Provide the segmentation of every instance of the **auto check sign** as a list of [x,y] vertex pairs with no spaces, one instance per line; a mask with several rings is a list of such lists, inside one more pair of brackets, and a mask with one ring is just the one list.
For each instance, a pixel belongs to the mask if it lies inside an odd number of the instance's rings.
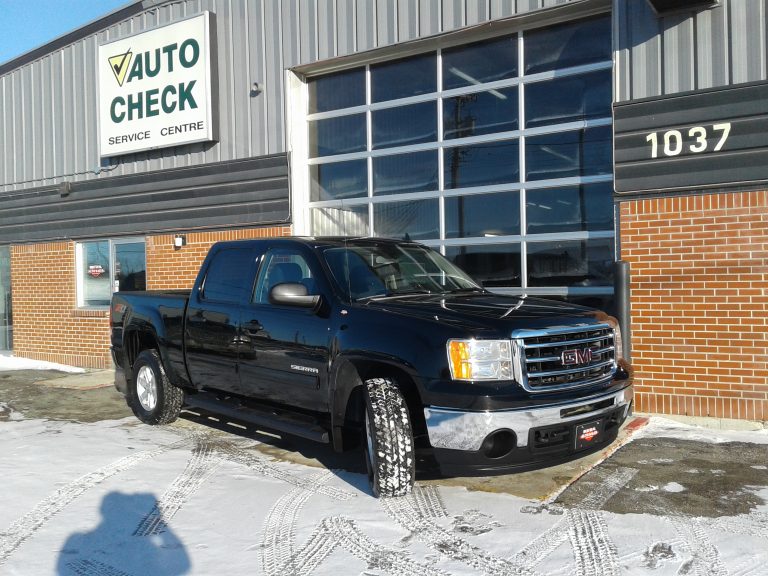
[[211,89],[211,67],[212,63],[211,40],[212,13],[205,12],[198,16],[100,46],[98,63],[100,152],[102,157],[113,156],[151,149],[213,140]]

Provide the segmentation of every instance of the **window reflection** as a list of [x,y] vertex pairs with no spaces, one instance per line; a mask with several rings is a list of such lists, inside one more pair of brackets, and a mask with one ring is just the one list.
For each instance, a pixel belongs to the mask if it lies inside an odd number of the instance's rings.
[[612,153],[611,126],[601,127],[528,137],[526,141],[526,163],[528,180],[537,180],[568,177],[610,174],[612,170]]
[[463,95],[444,99],[443,104],[443,136],[446,140],[514,130],[518,130],[518,87],[507,88]]
[[446,189],[452,189],[471,186],[488,185],[519,181],[519,144],[517,140],[511,140],[484,144],[452,147],[444,149],[444,184]]
[[436,140],[437,128],[436,102],[426,102],[412,105],[384,109],[372,112],[372,140],[374,149],[396,146],[401,146],[432,141]]
[[446,238],[472,237],[485,237],[520,234],[520,207],[519,192],[503,192],[505,193],[471,195],[445,198],[445,232]]
[[309,122],[309,135],[310,157],[314,157],[357,152],[366,150],[366,135],[365,114],[356,114],[338,117]]
[[375,204],[373,208],[374,216],[374,229],[377,236],[414,240],[435,239],[439,237],[439,222],[438,203],[437,199],[399,202],[391,202]]
[[310,166],[310,201],[317,201],[358,197],[363,197],[367,195],[367,163],[365,159]]
[[497,39],[474,43],[457,48],[442,50],[442,65],[443,89],[445,90],[511,78],[517,77],[517,36],[513,35]]
[[365,68],[358,68],[351,70],[315,78],[308,81],[309,99],[309,113],[322,112],[341,109],[365,104]]
[[548,286],[577,286],[588,287],[613,285],[614,242],[612,238],[580,241],[565,241],[542,243],[528,243],[527,251],[528,285],[533,287]]
[[377,102],[436,92],[436,53],[430,53],[424,55],[371,66],[371,79],[372,101]]
[[446,257],[469,274],[474,279],[485,287],[517,287],[521,286],[521,261],[519,244],[487,244],[489,245],[466,246],[451,246],[446,248]]
[[611,70],[604,70],[593,73],[554,79],[548,81],[531,83],[525,86],[525,108],[526,126],[531,127],[611,116],[612,89],[611,85],[612,77]]
[[436,150],[413,153],[378,157],[373,159],[373,195],[394,194],[438,190],[438,163]]
[[311,234],[315,236],[364,236],[369,234],[369,221],[368,205],[317,208],[311,209]]
[[526,195],[526,212],[527,232],[532,234],[543,233],[609,230],[613,230],[613,182],[606,182],[572,187],[535,190],[527,190]]
[[612,48],[610,18],[606,16],[588,20],[565,24],[528,32],[524,34],[525,56],[525,73],[529,74],[600,62],[611,61],[612,56],[611,52]]

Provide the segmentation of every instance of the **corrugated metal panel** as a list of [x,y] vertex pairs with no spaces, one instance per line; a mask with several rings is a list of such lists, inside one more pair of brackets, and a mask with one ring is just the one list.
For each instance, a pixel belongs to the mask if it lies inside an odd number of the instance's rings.
[[768,79],[766,27],[766,6],[764,0],[721,0],[719,5],[711,9],[686,11],[681,13],[658,16],[645,0],[614,0],[617,63],[616,98],[618,102],[678,93],[691,90],[725,86]]
[[[0,76],[0,143],[0,192],[55,184],[65,180],[76,182],[282,153],[286,150],[284,95],[285,69],[455,30],[467,26],[569,2],[591,7],[605,0],[287,0],[190,0],[161,2],[149,0],[125,7],[105,18],[103,30],[96,21],[83,28],[81,37],[75,32],[52,42],[49,54],[37,49],[18,69],[3,65],[4,76]],[[216,15],[219,141],[138,153],[117,158],[112,165],[100,160],[98,150],[96,57],[98,45],[198,14],[207,9]]]
[[107,180],[75,183],[67,195],[63,195],[59,186],[47,187],[8,193],[0,196],[0,243],[51,240],[61,238],[82,238],[124,234],[140,234],[170,230],[255,225],[287,221],[289,216],[288,167],[286,154],[281,155],[118,177]]

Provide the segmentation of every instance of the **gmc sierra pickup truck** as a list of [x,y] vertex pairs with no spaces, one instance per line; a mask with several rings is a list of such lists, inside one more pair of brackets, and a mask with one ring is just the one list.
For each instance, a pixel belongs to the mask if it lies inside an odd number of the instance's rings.
[[232,420],[328,443],[338,452],[362,444],[372,492],[377,496],[407,495],[415,480],[417,458],[435,463],[443,475],[493,474],[549,465],[582,456],[612,443],[632,406],[632,369],[623,358],[618,321],[602,312],[556,301],[499,295],[487,291],[436,251],[413,242],[368,238],[281,238],[217,243],[210,250],[190,292],[115,292],[111,303],[112,351],[116,368],[116,386],[139,419],[151,425],[173,422],[185,406],[220,414]]

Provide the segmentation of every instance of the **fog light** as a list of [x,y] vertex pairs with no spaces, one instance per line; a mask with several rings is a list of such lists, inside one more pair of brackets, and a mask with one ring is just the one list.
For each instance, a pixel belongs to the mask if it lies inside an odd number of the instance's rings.
[[493,459],[501,458],[509,454],[516,447],[516,437],[513,431],[507,430],[500,430],[494,432],[486,437],[483,442],[480,449],[483,454],[488,458]]

